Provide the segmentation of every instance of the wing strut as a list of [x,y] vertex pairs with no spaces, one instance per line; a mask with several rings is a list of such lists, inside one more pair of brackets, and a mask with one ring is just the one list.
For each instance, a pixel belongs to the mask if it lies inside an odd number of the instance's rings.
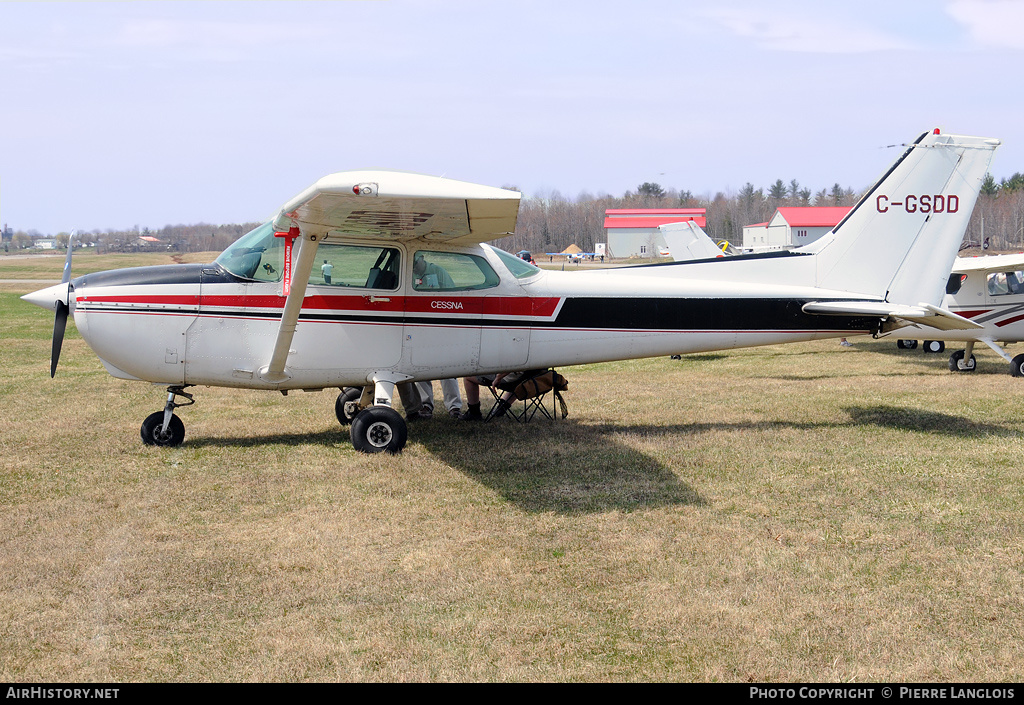
[[298,253],[293,267],[289,269],[291,258],[286,255],[284,288],[287,294],[276,342],[269,364],[259,371],[259,376],[267,382],[276,383],[284,382],[292,376],[284,371],[312,268],[318,247],[318,234],[299,233],[299,228],[293,226],[285,237],[298,240],[299,244]]

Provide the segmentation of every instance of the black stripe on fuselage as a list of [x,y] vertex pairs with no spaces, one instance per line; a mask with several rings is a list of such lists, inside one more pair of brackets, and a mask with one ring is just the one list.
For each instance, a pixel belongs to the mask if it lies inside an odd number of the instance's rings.
[[565,301],[555,321],[549,324],[534,324],[534,328],[546,325],[568,328],[593,328],[655,330],[830,330],[871,331],[877,327],[877,319],[863,316],[823,316],[804,313],[801,307],[811,299],[685,298],[570,298]]

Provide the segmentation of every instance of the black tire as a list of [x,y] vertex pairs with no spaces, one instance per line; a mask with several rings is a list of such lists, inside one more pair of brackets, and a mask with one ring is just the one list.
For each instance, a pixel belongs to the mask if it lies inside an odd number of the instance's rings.
[[185,436],[184,426],[180,418],[172,414],[166,435],[160,433],[163,424],[164,412],[160,410],[148,416],[142,424],[140,432],[142,442],[147,445],[153,445],[165,447],[175,447],[181,445]]
[[976,368],[976,360],[974,355],[972,354],[963,368],[960,367],[959,362],[964,359],[965,351],[962,350],[956,351],[949,357],[949,370],[953,372],[964,373],[973,372]]
[[918,340],[901,339],[897,340],[897,349],[915,349],[918,344]]
[[1020,354],[1013,358],[1010,367],[1010,374],[1015,377],[1024,377],[1024,354]]
[[350,424],[353,420],[355,415],[350,415],[346,413],[345,408],[346,402],[358,401],[362,393],[362,389],[355,387],[347,387],[340,392],[336,400],[335,407],[336,416],[341,425],[346,426]]
[[945,348],[944,341],[925,340],[923,344],[923,351],[926,353],[942,353]]
[[407,424],[400,414],[388,407],[376,406],[364,409],[357,414],[351,424],[350,432],[353,445],[356,450],[366,453],[388,452],[393,454],[401,451],[407,440]]

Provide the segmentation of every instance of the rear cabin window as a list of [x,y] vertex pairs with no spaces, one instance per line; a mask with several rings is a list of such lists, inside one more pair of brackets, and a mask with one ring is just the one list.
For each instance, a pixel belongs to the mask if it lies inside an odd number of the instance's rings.
[[501,280],[485,259],[479,256],[449,252],[419,251],[414,254],[413,265],[413,289],[419,291],[452,291],[485,289],[497,286]]
[[1011,271],[1007,272],[998,272],[989,274],[987,278],[987,286],[989,294],[993,296],[1024,294],[1024,272],[1020,271]]
[[495,253],[506,266],[514,277],[518,279],[526,278],[539,273],[540,269],[519,257],[495,247],[490,247],[491,251]]

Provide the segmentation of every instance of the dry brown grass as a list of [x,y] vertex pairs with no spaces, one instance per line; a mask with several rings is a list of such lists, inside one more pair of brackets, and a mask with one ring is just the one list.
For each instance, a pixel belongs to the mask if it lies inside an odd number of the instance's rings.
[[568,368],[570,418],[558,423],[463,425],[441,418],[414,426],[401,456],[360,456],[333,418],[333,395],[198,389],[198,404],[181,412],[188,436],[180,449],[145,448],[137,437],[142,417],[162,406],[162,390],[111,379],[71,328],[56,380],[47,379],[50,317],[16,299],[9,284],[3,290],[0,533],[0,681],[872,681],[1017,681],[1024,666],[1022,483],[1024,389],[993,353],[981,349],[977,373],[959,377],[946,371],[945,357],[896,351],[893,341],[856,340],[852,350],[828,342]]

